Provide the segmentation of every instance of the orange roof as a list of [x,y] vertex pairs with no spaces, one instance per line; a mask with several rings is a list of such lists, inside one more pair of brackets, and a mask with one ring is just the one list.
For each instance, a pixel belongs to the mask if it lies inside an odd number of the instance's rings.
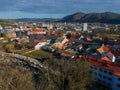
[[104,52],[103,47],[101,47],[97,49],[98,52],[102,54]]
[[73,57],[71,56],[73,55],[65,53],[61,53],[61,56],[69,57]]
[[46,32],[42,30],[31,30],[27,32],[29,33],[27,34],[46,34]]
[[90,37],[86,37],[86,40],[89,41],[93,41]]
[[60,33],[59,35],[59,33],[57,34],[56,32],[55,34],[51,34],[51,36],[60,37],[64,36],[65,35]]
[[100,48],[97,49],[97,50],[99,53],[108,52],[110,51],[108,47],[103,44]]
[[16,37],[16,33],[11,33],[13,34],[6,34],[6,37],[9,38],[15,38]]
[[44,30],[31,30],[28,32],[42,32]]

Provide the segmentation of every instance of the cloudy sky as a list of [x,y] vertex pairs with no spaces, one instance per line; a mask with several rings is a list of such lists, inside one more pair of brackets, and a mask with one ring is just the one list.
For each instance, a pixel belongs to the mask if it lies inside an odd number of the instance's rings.
[[120,13],[120,9],[119,4],[120,6],[120,0],[0,0],[0,18],[27,18],[31,17],[36,18],[59,18],[69,14],[72,14],[78,12],[83,12],[87,13],[92,12],[106,12],[110,11],[111,12],[115,12]]

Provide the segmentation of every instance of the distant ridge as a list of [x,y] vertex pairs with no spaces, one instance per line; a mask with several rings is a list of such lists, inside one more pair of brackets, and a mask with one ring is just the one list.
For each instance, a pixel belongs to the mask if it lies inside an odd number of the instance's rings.
[[88,14],[81,12],[76,13],[71,15],[66,16],[60,20],[58,21],[61,22],[89,22],[94,23],[92,22],[106,23],[116,24],[120,24],[120,14],[111,12],[96,13],[86,13]]
[[23,21],[36,22],[54,22],[60,20],[56,18],[22,18],[18,19],[14,19],[18,21]]

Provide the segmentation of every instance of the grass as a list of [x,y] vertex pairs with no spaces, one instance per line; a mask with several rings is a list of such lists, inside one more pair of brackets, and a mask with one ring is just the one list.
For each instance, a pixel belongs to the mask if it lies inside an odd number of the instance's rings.
[[120,35],[118,34],[107,34],[108,37],[111,38],[115,39],[120,37]]
[[42,50],[36,50],[28,53],[24,53],[25,56],[27,56],[38,59],[43,58],[47,58],[47,57],[51,58],[53,56],[52,53],[47,52]]

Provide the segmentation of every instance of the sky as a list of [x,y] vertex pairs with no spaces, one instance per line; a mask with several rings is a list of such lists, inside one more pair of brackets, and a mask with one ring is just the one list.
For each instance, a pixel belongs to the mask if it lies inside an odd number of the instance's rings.
[[120,13],[120,9],[119,4],[120,6],[120,0],[0,0],[0,18],[4,18],[8,19],[13,18],[61,18],[67,15],[72,14],[78,12],[90,13],[93,12],[111,12]]

